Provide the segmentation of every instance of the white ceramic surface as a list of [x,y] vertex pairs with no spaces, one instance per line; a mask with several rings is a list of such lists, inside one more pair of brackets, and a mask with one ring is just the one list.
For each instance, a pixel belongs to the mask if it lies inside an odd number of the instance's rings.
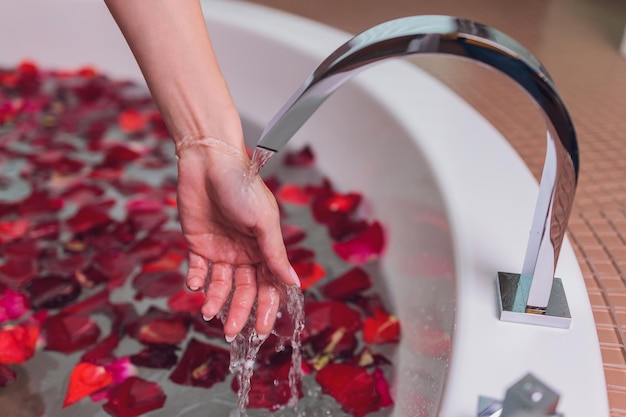
[[[564,242],[557,273],[562,278],[573,318],[571,329],[565,330],[500,322],[497,318],[495,280],[497,271],[520,272],[538,187],[530,172],[505,139],[473,109],[437,81],[406,62],[385,62],[363,73],[329,99],[292,140],[291,147],[311,142],[318,157],[318,166],[342,189],[360,191],[368,198],[370,213],[385,225],[390,243],[381,265],[392,300],[404,328],[399,357],[395,416],[423,416],[419,394],[433,400],[432,415],[447,417],[475,417],[479,395],[502,399],[506,388],[529,372],[562,394],[559,409],[567,417],[608,417],[606,389],[594,322],[584,282],[569,241]],[[204,1],[210,31],[234,97],[251,132],[258,132],[321,60],[349,38],[348,34],[293,16],[237,1]],[[95,0],[3,0],[0,4],[0,65],[13,65],[25,58],[33,58],[43,66],[69,67],[91,64],[113,76],[142,78],[123,39],[103,3]],[[453,342],[450,363],[420,354],[418,330],[428,325],[450,332]],[[253,145],[257,137],[246,138]]]

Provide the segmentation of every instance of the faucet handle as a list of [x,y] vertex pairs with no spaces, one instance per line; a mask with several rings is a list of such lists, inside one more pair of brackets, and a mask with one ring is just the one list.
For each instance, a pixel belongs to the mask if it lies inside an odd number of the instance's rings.
[[556,411],[557,406],[560,398],[558,393],[553,390],[531,374],[528,374],[507,389],[503,402],[480,396],[477,417],[564,417],[564,415]]

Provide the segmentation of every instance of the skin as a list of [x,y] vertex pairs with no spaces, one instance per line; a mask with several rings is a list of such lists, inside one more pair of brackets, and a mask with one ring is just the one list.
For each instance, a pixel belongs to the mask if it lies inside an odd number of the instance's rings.
[[182,230],[189,247],[189,266],[185,282],[192,291],[206,290],[205,301],[200,311],[208,321],[220,312],[232,288],[232,298],[224,328],[226,338],[230,341],[239,333],[247,321],[255,301],[257,305],[255,328],[260,337],[268,335],[273,327],[280,301],[282,285],[299,285],[299,281],[288,260],[281,233],[277,203],[259,176],[251,172],[249,158],[246,152],[240,119],[216,59],[198,0],[154,0],[148,1],[104,0],[121,30],[137,61],[177,148],[178,160],[178,206]]

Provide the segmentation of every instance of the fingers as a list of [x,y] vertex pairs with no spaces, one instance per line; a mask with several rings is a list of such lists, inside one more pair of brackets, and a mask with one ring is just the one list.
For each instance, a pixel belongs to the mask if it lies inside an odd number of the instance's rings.
[[189,289],[193,291],[197,291],[204,288],[206,279],[209,274],[210,265],[208,261],[204,258],[190,251],[189,256],[189,265],[186,277],[186,284]]
[[250,314],[257,295],[257,281],[256,267],[252,265],[242,265],[234,269],[234,273],[231,268],[234,284],[234,289],[227,319],[224,325],[224,331],[227,341],[231,341],[243,328],[247,321]]
[[212,264],[210,280],[206,293],[205,301],[201,309],[201,311],[205,320],[209,320],[219,313],[227,298],[232,288],[232,277],[233,271],[231,265],[219,263]]
[[257,306],[256,323],[255,328],[259,337],[263,339],[267,337],[273,328],[280,303],[280,292],[273,282],[273,278],[266,266],[260,265],[257,269],[257,277],[258,289]]
[[257,242],[265,260],[267,266],[275,278],[287,285],[295,285],[300,287],[300,281],[295,271],[291,266],[289,262],[279,224],[277,227],[261,228],[257,235]]

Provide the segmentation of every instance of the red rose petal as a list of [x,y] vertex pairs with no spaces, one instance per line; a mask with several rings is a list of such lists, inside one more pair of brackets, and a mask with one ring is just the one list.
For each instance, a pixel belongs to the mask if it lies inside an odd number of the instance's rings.
[[122,383],[112,388],[109,394],[109,401],[103,405],[103,409],[108,413],[116,417],[135,417],[140,415],[163,407],[166,397],[161,387],[156,383],[145,380],[139,377],[134,376],[127,379]]
[[128,109],[119,114],[118,120],[118,124],[121,130],[126,133],[136,133],[142,131],[145,127],[148,121],[145,115],[134,109]]
[[399,341],[400,333],[400,324],[398,318],[390,314],[381,308],[376,309],[374,317],[367,317],[363,322],[363,338],[366,343],[375,344],[392,343],[396,343]]
[[81,356],[81,361],[102,365],[110,362],[115,359],[113,352],[118,346],[120,342],[120,339],[116,332],[112,332],[110,335],[103,339],[87,351]]
[[314,258],[315,254],[312,250],[305,248],[298,247],[292,248],[287,250],[287,256],[290,262],[295,262],[306,261]]
[[63,208],[63,200],[60,198],[53,198],[43,192],[34,192],[28,197],[22,201],[18,208],[18,213],[22,216],[31,217],[37,215],[55,213]]
[[170,297],[167,304],[170,309],[175,312],[183,312],[195,314],[198,314],[205,300],[205,295],[200,292],[191,292],[185,289],[181,289]]
[[301,284],[301,289],[305,290],[309,288],[322,279],[326,276],[326,272],[324,268],[319,264],[315,262],[302,261],[300,262],[291,263],[298,276],[300,280]]
[[77,282],[69,278],[58,275],[50,275],[31,280],[24,288],[29,295],[30,301],[33,308],[38,309],[42,308],[51,309],[64,307],[75,300],[80,294],[81,288]]
[[230,353],[225,349],[211,345],[192,339],[189,343],[185,352],[177,367],[170,376],[170,380],[178,384],[209,388],[216,383],[224,381],[229,372],[230,357]]
[[379,410],[381,405],[381,401],[380,396],[376,388],[376,381],[374,377],[362,368],[352,365],[336,363],[331,363],[318,372],[315,378],[325,392],[335,398],[345,411],[350,413],[356,417],[361,417],[369,413]]
[[67,314],[59,314],[47,318],[43,324],[43,330],[45,334],[46,344],[45,350],[51,350],[69,354],[93,345],[98,339],[100,335],[100,329],[96,323],[88,317],[79,316]]
[[305,328],[312,337],[329,328],[336,329],[343,327],[350,331],[355,331],[361,326],[361,315],[358,311],[354,310],[344,303],[336,301],[310,301],[305,303]]
[[355,264],[364,264],[378,257],[383,252],[385,241],[382,227],[379,222],[374,222],[361,234],[347,241],[343,242],[334,243],[333,248],[340,257],[346,261]]
[[63,406],[64,408],[97,391],[111,384],[113,381],[111,374],[102,366],[84,362],[79,362],[73,369],[71,373],[68,387]]
[[150,262],[145,263],[142,267],[142,272],[146,273],[151,272],[174,271],[178,271],[182,263],[185,259],[184,255],[178,251],[174,250],[169,250],[158,258]]
[[281,203],[297,205],[302,206],[309,204],[311,198],[308,192],[303,188],[295,184],[285,184],[279,188],[276,194],[276,199]]
[[165,297],[170,296],[178,292],[184,286],[184,277],[179,271],[164,271],[160,272],[139,273],[133,280],[133,286],[137,291],[135,299],[139,300],[143,297]]
[[136,354],[131,355],[130,359],[133,364],[138,366],[156,369],[171,369],[178,361],[178,357],[176,353],[178,349],[177,345],[159,344],[151,344],[144,347],[142,351]]
[[23,363],[33,356],[39,335],[40,329],[38,325],[34,323],[22,324],[24,325],[6,326],[0,329],[0,364],[18,364]]
[[129,256],[139,262],[151,261],[162,255],[167,248],[168,242],[151,237],[144,238],[131,247],[128,252]]
[[310,146],[306,145],[301,150],[295,151],[287,152],[285,157],[284,162],[286,166],[302,167],[311,166],[315,161],[315,157],[313,152]]
[[393,405],[394,401],[390,393],[389,385],[381,369],[380,368],[376,368],[373,375],[376,382],[376,389],[380,397],[380,406],[385,407]]
[[107,213],[108,209],[99,205],[81,207],[77,213],[67,221],[68,226],[76,233],[86,232],[97,227],[108,224],[112,221]]
[[344,327],[338,328],[328,328],[321,332],[313,338],[310,341],[314,351],[324,355],[329,355],[332,357],[348,357],[352,356],[358,344],[358,342],[354,331],[349,331]]
[[355,267],[326,284],[320,288],[321,294],[328,298],[338,300],[348,300],[357,294],[371,287],[371,278],[364,270],[359,267]]
[[15,220],[10,220],[0,221],[0,244],[4,244],[11,241],[25,236],[29,229],[31,224],[29,220],[25,219],[17,219]]
[[293,225],[282,225],[282,233],[284,244],[287,246],[289,246],[300,242],[306,238],[306,233],[302,229],[297,226]]
[[18,288],[33,278],[38,274],[38,264],[35,259],[9,258],[0,266],[0,281],[14,288]]
[[3,388],[9,385],[14,382],[17,378],[17,374],[16,373],[13,369],[8,366],[4,364],[0,364],[0,388]]
[[187,325],[182,317],[175,317],[171,318],[156,318],[141,326],[138,335],[138,340],[144,343],[163,344],[177,344],[184,340],[187,334]]
[[106,311],[110,310],[109,291],[106,289],[100,291],[93,295],[67,307],[63,311],[63,313],[87,316],[96,312]]

